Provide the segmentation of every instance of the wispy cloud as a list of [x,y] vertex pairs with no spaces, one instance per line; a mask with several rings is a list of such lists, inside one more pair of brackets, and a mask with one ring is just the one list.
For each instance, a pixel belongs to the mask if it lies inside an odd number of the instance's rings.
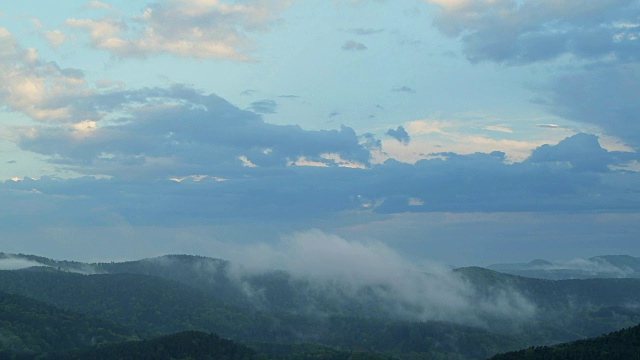
[[341,46],[342,51],[343,50],[348,51],[362,51],[367,50],[367,47],[363,44],[362,43],[351,40],[350,40],[346,42]]

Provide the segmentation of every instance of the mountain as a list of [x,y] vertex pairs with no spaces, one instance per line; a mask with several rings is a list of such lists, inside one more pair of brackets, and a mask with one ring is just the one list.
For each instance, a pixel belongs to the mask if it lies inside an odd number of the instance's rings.
[[111,344],[54,356],[53,358],[63,360],[76,360],[89,359],[98,360],[141,359],[175,359],[228,360],[255,360],[266,359],[266,357],[259,355],[253,350],[241,344],[229,340],[223,339],[216,335],[193,331],[188,331],[147,340]]
[[[537,315],[521,325],[519,330],[503,326],[503,332],[516,331],[530,343],[539,344],[548,344],[595,336],[640,323],[640,279],[589,279],[555,280],[536,279],[502,273],[479,267],[469,267],[453,270],[475,287],[478,296],[490,296],[495,293],[508,292],[518,295],[515,299],[523,299],[535,305]],[[501,323],[494,323],[493,329],[499,331],[501,327]]]
[[274,336],[272,330],[285,337],[285,331],[279,331],[274,319],[218,300],[197,289],[180,283],[151,276],[134,274],[107,274],[85,275],[60,271],[49,268],[31,268],[22,270],[0,271],[0,290],[33,298],[64,309],[106,319],[135,329],[153,334],[168,334],[185,330],[196,329],[219,333],[226,337],[233,336],[243,338],[261,338],[259,332],[271,340]]
[[498,352],[521,347],[527,344],[508,336],[495,334],[483,329],[449,323],[400,321],[380,318],[354,317],[326,314],[315,315],[260,311],[224,302],[205,292],[187,285],[153,276],[134,274],[104,274],[86,275],[61,271],[49,268],[36,267],[19,270],[0,271],[0,289],[10,292],[32,297],[66,309],[110,320],[148,334],[160,335],[192,330],[217,333],[236,341],[258,341],[274,343],[310,342],[339,347],[351,351],[379,352],[392,355],[410,353],[420,354],[424,358],[438,354],[450,357],[461,356],[468,359],[481,359]]
[[572,279],[607,278],[640,278],[640,258],[624,255],[607,255],[593,257],[586,260],[578,259],[562,263],[554,263],[544,260],[537,259],[527,263],[516,263],[494,264],[487,267],[489,269],[505,273],[527,277],[555,280]]
[[283,344],[261,343],[248,346],[229,340],[221,338],[217,335],[194,331],[187,331],[152,339],[97,346],[64,354],[57,354],[48,358],[59,360],[79,360],[83,359],[104,360],[137,359],[185,359],[220,360],[296,360],[311,359],[334,360],[395,360],[392,357],[363,352],[354,352],[339,350],[325,346],[310,344]]
[[[108,320],[133,329],[139,333],[157,336],[193,330],[211,333],[236,341],[286,346],[299,343],[309,343],[351,351],[375,352],[404,359],[415,353],[414,358],[447,358],[484,359],[496,353],[532,345],[545,345],[595,336],[640,323],[640,279],[618,278],[613,279],[551,280],[528,278],[476,267],[460,268],[444,274],[408,274],[404,277],[394,277],[388,282],[357,282],[355,278],[321,280],[279,270],[252,272],[224,260],[196,256],[174,255],[128,262],[90,264],[52,260],[24,255],[6,255],[15,270],[0,271],[0,290],[34,298],[67,310]],[[536,261],[538,266],[549,265],[542,261]]]
[[526,349],[497,355],[491,358],[491,360],[560,360],[581,359],[585,360],[594,359],[621,360],[629,360],[640,359],[640,325],[632,327],[594,338],[582,340],[551,346],[533,347]]
[[139,339],[134,331],[107,321],[60,309],[45,303],[22,296],[0,292],[0,359],[29,359],[37,355],[74,349],[78,349],[90,346]]

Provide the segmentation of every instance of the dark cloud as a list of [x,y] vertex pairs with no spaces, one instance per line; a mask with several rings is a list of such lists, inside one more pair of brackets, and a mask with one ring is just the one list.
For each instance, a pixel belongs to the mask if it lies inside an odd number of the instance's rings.
[[567,164],[573,171],[586,171],[605,172],[609,171],[608,166],[616,163],[616,152],[609,152],[601,147],[596,136],[591,134],[586,134],[580,133],[565,139],[556,145],[544,145],[534,150],[528,161],[532,163],[546,163],[550,162]]
[[239,94],[242,96],[251,96],[258,92],[256,91],[258,90],[248,89],[243,91]]
[[485,2],[463,2],[457,5],[430,0],[441,5],[442,9],[434,24],[444,33],[451,36],[460,36],[463,42],[465,55],[472,61],[490,61],[512,63],[528,63],[556,58],[568,53],[584,58],[592,59],[613,56],[622,61],[637,61],[640,57],[640,43],[636,40],[640,31],[636,24],[640,10],[640,6],[636,0],[612,0],[590,1],[586,3],[526,0],[521,2],[513,0]]
[[409,135],[406,131],[403,126],[399,126],[395,129],[396,130],[392,129],[387,130],[386,134],[390,136],[399,142],[405,144],[405,145],[409,144],[410,140],[411,140]]
[[364,44],[351,40],[349,40],[342,45],[341,49],[347,51],[362,51],[367,50],[367,48]]
[[361,135],[362,141],[363,146],[370,151],[377,150],[381,150],[382,148],[382,144],[381,140],[377,139],[374,135],[369,133],[364,133],[366,134]]
[[[152,167],[151,160],[143,158],[140,164],[135,164],[137,156],[157,155],[171,143],[153,134],[143,119],[137,126],[144,136],[133,136],[131,127],[120,129],[121,133],[141,143],[136,154],[125,145],[125,150],[134,165],[123,164],[121,159],[113,159],[113,179],[99,179],[88,177],[73,179],[43,178],[39,180],[6,181],[0,184],[0,195],[7,210],[19,205],[21,212],[5,211],[1,217],[3,224],[24,225],[35,217],[51,224],[109,225],[111,221],[150,225],[234,223],[265,221],[329,219],[341,212],[373,212],[379,214],[418,212],[616,212],[635,211],[640,200],[637,189],[640,185],[640,173],[616,171],[607,168],[634,157],[633,153],[608,152],[600,147],[593,135],[580,134],[566,139],[557,145],[539,147],[528,162],[505,164],[505,154],[500,152],[465,155],[442,152],[441,157],[409,164],[391,160],[366,168],[287,166],[285,154],[301,154],[311,161],[327,161],[315,154],[334,150],[346,158],[352,148],[358,153],[379,143],[369,134],[358,139],[352,129],[321,133],[286,127],[265,126],[255,114],[247,119],[228,117],[228,123],[245,122],[242,126],[224,128],[215,120],[213,125],[204,125],[212,116],[202,110],[195,113],[179,111],[166,117],[187,122],[180,125],[172,124],[172,130],[179,140],[172,152],[175,164],[156,173],[150,171],[143,176],[127,177],[126,171],[133,172]],[[278,162],[248,151],[247,142],[254,143],[258,139],[269,143]],[[191,174],[209,174],[202,177],[185,177],[173,181],[156,175],[174,173],[190,174],[186,170],[192,170]],[[244,152],[258,167],[244,169],[235,156]],[[224,158],[217,153],[225,149],[233,161],[233,171],[225,170]],[[166,134],[166,120],[152,115],[159,134]],[[208,139],[213,131],[220,131],[213,142],[196,138],[195,132]],[[256,129],[256,139],[240,134],[251,127]],[[96,167],[77,159],[76,166]],[[284,148],[285,138],[298,140]],[[224,106],[213,99],[209,107]],[[231,108],[232,113],[247,113]],[[120,141],[111,146],[124,146]]]
[[277,104],[275,101],[266,99],[265,100],[255,101],[257,102],[252,102],[248,108],[248,109],[257,113],[264,114],[272,114],[277,112]]
[[[85,174],[98,174],[153,177],[160,176],[183,176],[197,174],[209,174],[219,176],[226,176],[247,170],[239,158],[244,157],[259,167],[281,167],[301,157],[309,159],[321,159],[321,154],[337,154],[341,159],[365,164],[369,163],[369,153],[358,141],[358,137],[353,129],[344,126],[339,130],[306,131],[298,126],[284,126],[268,124],[255,112],[241,110],[215,95],[204,95],[192,89],[180,86],[165,89],[147,89],[103,95],[102,102],[109,102],[109,107],[117,107],[127,110],[126,116],[107,125],[84,128],[80,124],[59,126],[39,126],[19,129],[21,135],[18,144],[22,149],[50,156],[50,162]],[[129,102],[144,103],[148,104],[141,107],[128,108]]]
[[5,163],[9,164],[15,164],[18,162],[15,160],[10,160]]
[[603,129],[606,133],[619,137],[635,147],[640,146],[640,104],[637,99],[640,92],[640,64],[627,64],[618,66],[596,67],[583,71],[578,71],[558,78],[546,90],[547,102],[543,104],[556,114],[580,122],[595,125]]

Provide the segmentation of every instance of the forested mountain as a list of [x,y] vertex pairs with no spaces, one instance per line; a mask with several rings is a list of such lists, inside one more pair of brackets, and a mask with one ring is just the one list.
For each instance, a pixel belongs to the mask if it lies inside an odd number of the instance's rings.
[[7,291],[17,293],[51,303],[62,308],[107,319],[150,334],[168,334],[186,330],[197,330],[217,333],[230,339],[272,342],[314,342],[361,351],[385,352],[391,354],[415,353],[430,356],[436,355],[448,357],[460,355],[472,359],[480,359],[501,351],[519,348],[527,344],[507,336],[495,334],[482,329],[441,322],[412,322],[378,318],[350,317],[323,314],[315,316],[253,310],[223,302],[199,290],[180,283],[146,275],[128,274],[109,274],[87,275],[64,272],[47,268],[31,268],[11,271],[0,271],[0,287]]
[[568,360],[575,359],[588,360],[592,359],[597,360],[603,359],[610,360],[629,360],[640,359],[640,325],[590,339],[582,340],[551,346],[532,347],[524,350],[511,352],[494,356],[490,360]]
[[114,323],[59,309],[53,306],[21,296],[0,292],[0,358],[4,359],[19,358],[29,359],[36,355],[82,348],[95,345],[139,339],[133,331]]
[[507,290],[513,291],[536,305],[536,315],[521,327],[522,333],[530,343],[541,344],[548,344],[595,336],[640,323],[640,279],[594,279],[552,280],[536,279],[506,274],[478,267],[458,268],[454,271],[462,276],[483,296],[489,296],[493,293]]
[[51,260],[39,257],[5,254],[20,270],[0,270],[0,290],[36,299],[66,310],[110,321],[134,330],[138,336],[146,338],[192,330],[218,334],[223,338],[256,344],[270,356],[283,350],[298,351],[292,344],[304,343],[330,347],[334,353],[359,351],[379,353],[404,359],[438,358],[447,359],[483,359],[497,353],[535,345],[544,345],[594,336],[640,323],[640,309],[636,305],[640,296],[640,279],[595,279],[554,281],[510,275],[482,268],[461,268],[445,274],[414,274],[388,282],[360,282],[356,279],[326,281],[278,270],[248,271],[224,260],[193,256],[175,255],[129,262],[90,264]]
[[391,357],[369,353],[343,351],[328,347],[309,344],[289,345],[281,345],[268,343],[250,347],[225,339],[220,338],[216,335],[193,331],[188,331],[147,340],[99,346],[80,351],[75,351],[67,354],[57,355],[54,359],[63,360],[76,360],[91,359],[98,360],[143,359],[156,360],[160,359],[185,360],[189,359],[208,360],[302,360],[307,359],[330,360],[395,360]]
[[111,360],[130,359],[135,360],[150,359],[172,359],[179,360],[183,359],[214,360],[267,360],[266,356],[259,355],[253,350],[245,346],[229,340],[223,339],[216,335],[192,331],[188,331],[147,340],[136,341],[105,345],[55,356],[55,359],[66,360],[81,360],[85,359],[104,360]]

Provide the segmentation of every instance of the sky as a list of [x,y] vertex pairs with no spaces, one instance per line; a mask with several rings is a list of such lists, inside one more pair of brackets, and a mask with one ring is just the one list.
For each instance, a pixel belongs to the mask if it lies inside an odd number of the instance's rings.
[[257,249],[284,246],[302,235],[330,248],[335,236],[354,245],[382,247],[416,263],[429,262],[459,266],[528,261],[537,258],[564,260],[607,254],[640,255],[640,158],[640,1],[634,0],[218,0],[48,1],[25,0],[0,4],[0,251],[86,261],[126,260],[172,253],[186,253],[240,260]]

